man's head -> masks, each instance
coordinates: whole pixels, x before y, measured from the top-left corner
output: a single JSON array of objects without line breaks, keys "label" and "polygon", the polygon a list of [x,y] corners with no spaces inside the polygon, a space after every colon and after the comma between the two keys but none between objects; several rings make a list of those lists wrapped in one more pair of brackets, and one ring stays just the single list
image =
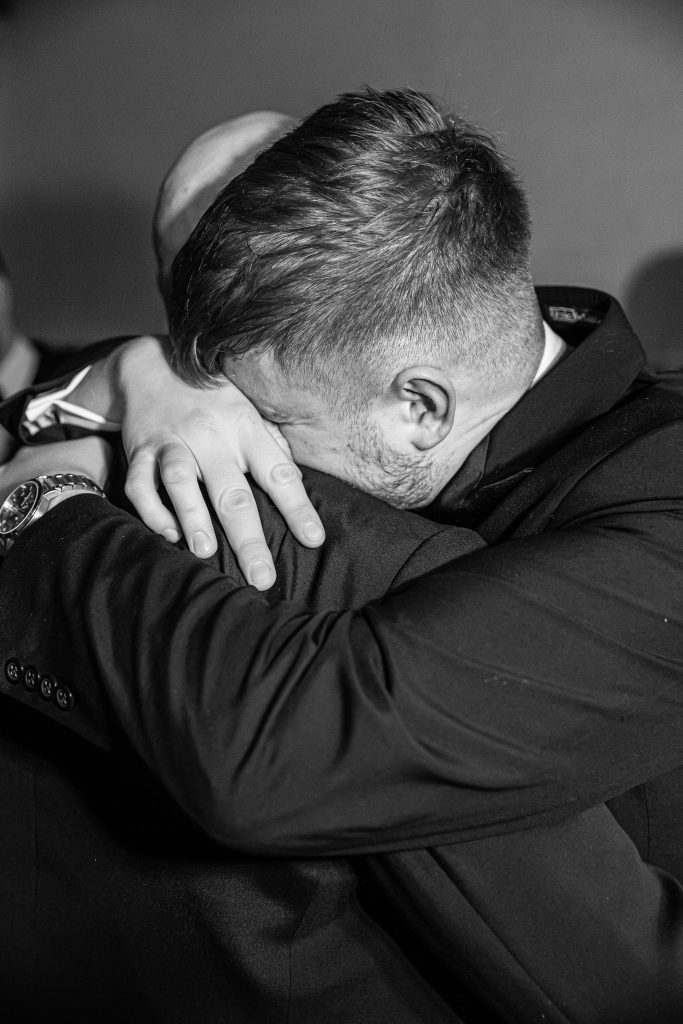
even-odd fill
[{"label": "man's head", "polygon": [[202,218],[174,263],[169,305],[171,334],[182,373],[197,383],[232,378],[266,416],[280,423],[299,461],[335,473],[400,506],[427,504],[490,427],[529,388],[543,351],[543,331],[529,271],[529,221],[525,197],[515,177],[489,138],[424,95],[407,90],[380,93],[368,89],[324,106],[275,143],[226,186]]},{"label": "man's head", "polygon": [[269,146],[296,123],[293,119],[283,114],[269,111],[259,111],[224,121],[204,132],[190,143],[176,159],[164,178],[158,195],[153,224],[153,241],[157,262],[159,287],[163,297],[167,294],[172,263],[177,253],[188,238],[201,216],[208,208],[225,185],[243,171],[261,151]]}]

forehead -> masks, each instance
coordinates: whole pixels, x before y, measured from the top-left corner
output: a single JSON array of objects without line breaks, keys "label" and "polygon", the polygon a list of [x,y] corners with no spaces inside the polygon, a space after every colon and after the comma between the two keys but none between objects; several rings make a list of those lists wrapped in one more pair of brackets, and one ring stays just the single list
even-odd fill
[{"label": "forehead", "polygon": [[250,400],[265,418],[278,422],[285,422],[289,420],[309,420],[319,418],[325,411],[325,404],[317,395],[300,385],[294,384],[283,372],[269,351],[258,355],[251,353],[226,359],[225,366],[226,375]]}]

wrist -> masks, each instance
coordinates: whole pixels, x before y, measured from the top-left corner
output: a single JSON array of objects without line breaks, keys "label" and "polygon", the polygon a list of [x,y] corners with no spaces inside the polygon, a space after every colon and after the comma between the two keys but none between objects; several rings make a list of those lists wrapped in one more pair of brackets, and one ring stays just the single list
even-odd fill
[{"label": "wrist", "polygon": [[74,405],[99,415],[110,424],[121,424],[123,415],[122,366],[126,350],[134,343],[135,339],[122,344],[104,357],[93,363],[87,375],[69,395],[69,401]]},{"label": "wrist", "polygon": [[87,475],[68,473],[43,475],[28,480],[16,486],[0,506],[0,553],[4,554],[11,548],[18,538],[36,522],[69,497],[86,494],[104,498],[104,492]]},{"label": "wrist", "polygon": [[124,424],[129,414],[146,406],[149,399],[158,399],[160,382],[162,387],[167,375],[172,378],[170,341],[167,337],[158,335],[148,335],[137,337],[123,345],[114,353],[110,370],[112,393],[112,397],[118,422]]},{"label": "wrist", "polygon": [[106,485],[112,453],[111,446],[103,439],[95,435],[77,440],[25,447],[19,450],[10,461],[0,467],[0,502],[4,501],[16,486],[23,482],[47,475],[63,475],[74,474],[86,477],[101,488]]},{"label": "wrist", "polygon": [[[15,479],[10,484],[0,480],[0,508],[15,490],[23,484],[33,480],[44,479],[48,474],[37,474],[33,476],[27,475],[20,481]],[[104,490],[98,481],[94,480],[92,474],[72,467],[68,469],[61,469],[48,475],[56,477],[76,477],[86,479],[104,495]],[[81,490],[66,490],[53,497],[50,507],[75,494],[88,492]]]},{"label": "wrist", "polygon": [[85,495],[93,495],[101,498],[106,497],[104,491],[100,488],[98,484],[85,474],[73,473],[59,473],[52,476],[57,479],[71,479],[73,484],[70,488],[65,488],[58,493],[52,495],[49,505],[44,514],[61,504],[73,498]]}]

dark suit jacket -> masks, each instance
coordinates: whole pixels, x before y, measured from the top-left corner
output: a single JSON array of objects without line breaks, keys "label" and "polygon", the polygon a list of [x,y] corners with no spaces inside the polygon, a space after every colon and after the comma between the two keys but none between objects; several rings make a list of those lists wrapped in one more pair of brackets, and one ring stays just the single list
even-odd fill
[{"label": "dark suit jacket", "polygon": [[[635,847],[599,802],[680,765],[680,607],[681,498],[680,391],[636,380],[641,354],[618,308],[598,293],[559,291],[541,294],[549,320],[565,323],[577,348],[502,421],[430,512],[446,520],[476,523],[493,548],[476,552],[355,612],[309,610],[236,588],[234,565],[202,566],[96,498],[64,504],[15,545],[2,572],[2,654],[52,672],[75,701],[63,711],[8,680],[5,692],[110,749],[130,745],[202,828],[233,850],[273,856],[355,854],[363,904],[429,982],[472,1019],[661,1021],[678,1019],[681,1005],[681,890],[673,878],[644,867]],[[336,583],[333,544],[321,554],[296,550],[271,515],[286,596],[300,597],[314,565],[313,589],[303,591],[312,609],[362,603],[369,595]],[[376,565],[392,550],[399,532],[368,503]]]},{"label": "dark suit jacket", "polygon": [[[13,1007],[17,1020],[137,1021],[271,1024],[329,1022],[453,1022],[459,1019],[431,989],[389,937],[369,920],[357,903],[355,874],[342,859],[265,860],[232,855],[198,829],[165,793],[118,735],[113,744],[123,757],[117,761],[59,726],[76,721],[68,706],[55,721],[43,720],[26,703],[3,699],[0,723],[0,765],[2,772],[0,871],[0,984],[3,1005]],[[358,493],[332,480],[328,492],[340,512],[327,524],[342,556],[356,541],[370,545],[375,528],[382,523],[384,540],[374,542],[382,562],[372,581],[354,581],[344,559],[320,570],[325,586],[362,601],[399,578],[465,552],[482,543],[470,530],[455,531],[369,503]],[[39,679],[36,691],[19,690],[41,709],[60,709],[40,696],[40,679],[52,656],[42,641],[31,648]],[[292,557],[291,579],[310,580],[312,564],[296,565],[297,553],[281,522],[278,540]],[[44,622],[33,637],[47,640],[52,629]],[[235,573],[234,564],[224,545],[225,570]],[[43,613],[30,601],[35,626]],[[79,603],[88,601],[85,580]]]}]

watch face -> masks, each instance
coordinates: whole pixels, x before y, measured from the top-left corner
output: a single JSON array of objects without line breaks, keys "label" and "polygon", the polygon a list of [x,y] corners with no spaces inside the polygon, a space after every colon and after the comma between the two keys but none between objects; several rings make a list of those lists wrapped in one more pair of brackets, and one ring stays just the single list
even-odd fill
[{"label": "watch face", "polygon": [[0,536],[5,536],[16,531],[30,515],[40,501],[40,487],[36,481],[32,480],[17,486],[7,498],[0,509]]}]

